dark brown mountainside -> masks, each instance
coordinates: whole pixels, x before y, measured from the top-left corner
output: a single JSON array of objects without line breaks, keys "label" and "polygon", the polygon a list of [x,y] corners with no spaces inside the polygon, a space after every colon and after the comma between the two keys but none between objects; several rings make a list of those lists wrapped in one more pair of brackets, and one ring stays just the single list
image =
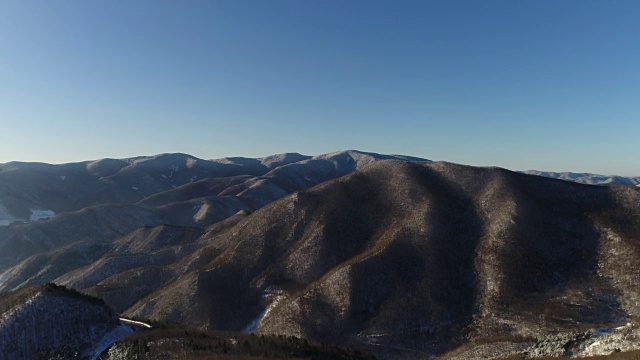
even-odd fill
[{"label": "dark brown mountainside", "polygon": [[521,174],[495,168],[476,168],[444,163],[421,164],[392,161],[377,163],[345,177],[290,195],[252,214],[228,230],[211,238],[209,245],[171,267],[191,270],[142,299],[127,312],[131,315],[207,328],[279,333],[344,344],[369,344],[390,349],[409,349],[425,353],[438,353],[470,339],[507,335],[538,338],[549,332],[633,321],[640,315],[636,301],[640,283],[637,266],[640,254],[640,189],[625,187],[594,187]]}]

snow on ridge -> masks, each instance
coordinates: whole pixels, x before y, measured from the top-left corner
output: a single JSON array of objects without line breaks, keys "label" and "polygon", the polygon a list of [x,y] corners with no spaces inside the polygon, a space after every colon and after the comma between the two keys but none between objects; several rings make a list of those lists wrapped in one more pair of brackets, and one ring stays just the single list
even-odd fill
[{"label": "snow on ridge", "polygon": [[8,270],[0,274],[0,289],[6,281],[7,281],[10,276],[10,271]]},{"label": "snow on ridge", "polygon": [[116,342],[128,335],[134,332],[129,325],[121,324],[105,334],[102,339],[89,350],[87,356],[93,360],[99,359],[101,353],[108,349],[112,345]]}]

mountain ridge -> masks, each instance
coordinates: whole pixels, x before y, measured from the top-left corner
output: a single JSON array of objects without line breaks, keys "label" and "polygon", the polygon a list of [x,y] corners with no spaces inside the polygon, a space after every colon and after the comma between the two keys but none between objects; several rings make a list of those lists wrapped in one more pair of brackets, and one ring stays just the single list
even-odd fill
[{"label": "mountain ridge", "polygon": [[602,175],[590,173],[557,172],[552,172],[533,170],[528,170],[526,171],[521,171],[524,173],[569,181],[571,181],[585,184],[596,185],[617,185],[640,186],[640,176],[629,176],[607,175]]},{"label": "mountain ridge", "polygon": [[[577,354],[599,354],[614,346],[633,350],[633,339],[640,337],[635,324],[640,310],[634,299],[640,295],[640,274],[635,269],[640,257],[640,188],[633,186],[596,186],[510,171],[494,167],[476,167],[400,156],[344,151],[307,158],[300,154],[277,156],[262,164],[242,158],[228,158],[223,165],[250,172],[260,168],[261,175],[218,173],[217,177],[190,180],[202,166],[184,154],[175,157],[181,166],[175,171],[172,155],[160,159],[160,170],[142,164],[151,160],[140,159],[125,177],[112,172],[114,184],[129,187],[132,175],[146,177],[161,190],[131,203],[102,203],[58,214],[49,219],[0,227],[0,293],[50,281],[102,298],[115,311],[130,317],[197,328],[288,335],[371,351],[384,358],[412,354],[441,355],[467,345],[495,338],[507,339],[500,353],[552,355],[570,348]],[[627,340],[615,338],[602,347],[582,329],[615,329],[629,323]],[[164,176],[184,182],[178,187],[167,186]],[[549,332],[564,334],[557,338],[548,338]],[[7,191],[0,176],[0,194]],[[283,158],[298,161],[282,164]]]}]

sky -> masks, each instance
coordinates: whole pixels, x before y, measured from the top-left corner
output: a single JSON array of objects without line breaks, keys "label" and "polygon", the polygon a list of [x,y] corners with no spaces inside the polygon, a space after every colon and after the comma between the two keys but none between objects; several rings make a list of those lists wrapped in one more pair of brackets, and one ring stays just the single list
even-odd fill
[{"label": "sky", "polygon": [[640,176],[640,0],[537,0],[470,1],[242,0],[214,1],[117,0],[91,1],[0,0],[0,162],[33,161],[56,163],[181,152],[207,159],[234,156],[258,157],[287,151],[313,155],[348,149],[413,156],[482,166]]}]

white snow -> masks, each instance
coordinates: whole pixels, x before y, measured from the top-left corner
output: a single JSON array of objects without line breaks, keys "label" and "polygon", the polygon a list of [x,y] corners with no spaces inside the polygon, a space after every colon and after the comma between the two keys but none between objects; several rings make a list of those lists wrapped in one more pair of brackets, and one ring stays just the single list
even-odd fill
[{"label": "white snow", "polygon": [[0,274],[0,286],[1,288],[5,281],[6,282],[10,275],[10,271],[8,270]]},{"label": "white snow", "polygon": [[[12,216],[8,211],[4,205],[0,201],[0,226],[7,226],[16,221],[25,221],[25,219],[19,219]],[[47,219],[52,217],[56,215],[54,211],[50,210],[36,209],[32,209],[30,218],[27,220],[32,221],[37,221],[43,219]]]},{"label": "white snow", "polygon": [[102,339],[96,344],[92,348],[87,355],[93,360],[97,360],[102,352],[109,348],[112,345],[119,340],[130,334],[134,332],[129,325],[122,324],[104,335]]},{"label": "white snow", "polygon": [[67,176],[63,175],[59,177],[61,178],[60,179],[64,181],[66,178],[66,177]]},{"label": "white snow", "polygon": [[194,176],[190,178],[190,182],[194,182],[197,178],[197,174],[196,176]]},{"label": "white snow", "polygon": [[43,219],[47,219],[55,216],[55,212],[51,210],[50,210],[31,209],[31,213],[32,213],[29,220],[32,221],[37,221]]},{"label": "white snow", "polygon": [[254,332],[257,328],[262,320],[268,315],[270,311],[274,309],[285,297],[281,292],[276,291],[276,295],[271,294],[262,297],[273,297],[272,301],[266,309],[243,330],[243,332],[248,333]]},{"label": "white snow", "polygon": [[206,218],[206,214],[208,213],[210,208],[210,204],[208,203],[203,203],[198,212],[193,217],[196,222],[199,222]]},{"label": "white snow", "polygon": [[312,179],[308,176],[304,176],[304,179],[308,181],[312,181]]},{"label": "white snow", "polygon": [[619,331],[624,329],[628,327],[631,327],[632,324],[630,323],[626,323],[625,325],[615,328],[615,330]]},{"label": "white snow", "polygon": [[136,190],[136,191],[140,189],[137,187],[132,187],[132,190]]},{"label": "white snow", "polygon": [[592,349],[593,348],[597,347],[600,343],[599,341],[595,341],[595,342],[589,345],[586,350],[588,351]]},{"label": "white snow", "polygon": [[244,333],[250,333],[254,332],[257,328],[259,324],[262,319],[266,314],[267,310],[265,310],[244,329],[243,330]]},{"label": "white snow", "polygon": [[119,318],[120,321],[125,324],[131,325],[148,328],[152,328],[152,326],[146,323],[132,320],[131,319],[123,318]]},{"label": "white snow", "polygon": [[162,174],[162,177],[166,179],[168,177],[164,174]]}]

